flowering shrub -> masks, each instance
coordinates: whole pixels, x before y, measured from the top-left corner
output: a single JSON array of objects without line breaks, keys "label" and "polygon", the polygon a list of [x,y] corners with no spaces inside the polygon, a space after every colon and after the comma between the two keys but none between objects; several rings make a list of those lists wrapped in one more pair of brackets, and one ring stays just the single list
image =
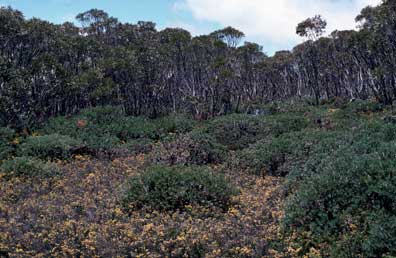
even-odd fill
[{"label": "flowering shrub", "polygon": [[14,257],[151,257],[155,258],[166,257],[206,257],[210,258],[227,257],[292,257],[274,249],[282,249],[279,227],[280,220],[283,215],[282,204],[282,179],[271,177],[261,177],[235,172],[226,174],[227,179],[241,190],[240,194],[232,197],[232,205],[225,211],[198,205],[186,205],[184,211],[169,211],[131,210],[125,212],[119,202],[125,182],[129,177],[138,175],[144,166],[145,156],[141,155],[117,159],[112,161],[92,159],[84,156],[77,156],[70,162],[60,164],[63,174],[58,177],[48,177],[37,180],[15,177],[0,181],[0,253]]},{"label": "flowering shrub", "polygon": [[195,205],[197,204],[210,207],[217,207],[225,209],[230,205],[231,197],[237,193],[236,189],[231,186],[222,175],[215,174],[207,169],[199,167],[176,167],[157,166],[149,168],[143,175],[132,177],[128,183],[128,189],[123,200],[124,207],[128,209],[141,208],[146,207],[150,209],[161,210],[174,210],[183,209],[187,205]]}]

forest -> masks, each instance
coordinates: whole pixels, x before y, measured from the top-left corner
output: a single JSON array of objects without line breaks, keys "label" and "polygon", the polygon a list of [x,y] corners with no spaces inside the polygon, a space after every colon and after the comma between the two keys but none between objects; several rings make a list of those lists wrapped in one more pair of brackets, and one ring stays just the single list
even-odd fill
[{"label": "forest", "polygon": [[10,7],[0,7],[0,257],[177,257],[362,258],[396,258],[396,126],[396,0],[383,0],[379,6],[364,8],[356,18],[357,30],[335,31],[324,37],[327,21],[318,14],[296,25],[296,33],[306,40],[289,51],[280,51],[269,57],[257,43],[244,42],[244,33],[230,26],[195,38],[186,30],[179,28],[157,30],[154,22],[123,23],[103,10],[93,9],[75,16],[77,23],[55,24],[35,18],[26,19],[21,12]]},{"label": "forest", "polygon": [[188,31],[181,29],[168,29],[157,31],[153,22],[139,22],[135,24],[123,24],[103,11],[93,9],[77,16],[80,27],[67,23],[58,26],[38,19],[26,20],[19,11],[2,6],[0,14],[0,111],[0,123],[20,128],[31,127],[53,116],[73,114],[84,108],[101,105],[122,105],[129,115],[143,115],[152,118],[173,113],[187,113],[202,119],[230,113],[246,111],[258,104],[293,98],[312,98],[315,104],[337,98],[350,99],[366,99],[375,98],[382,103],[391,104],[396,96],[395,70],[396,59],[395,30],[396,22],[394,1],[385,1],[379,7],[366,7],[356,19],[360,27],[360,31],[335,31],[328,37],[319,37],[313,22],[301,26],[299,34],[310,39],[290,51],[280,51],[270,58],[262,52],[262,47],[254,43],[246,42],[242,45],[243,33],[230,27],[203,36],[193,37]]}]

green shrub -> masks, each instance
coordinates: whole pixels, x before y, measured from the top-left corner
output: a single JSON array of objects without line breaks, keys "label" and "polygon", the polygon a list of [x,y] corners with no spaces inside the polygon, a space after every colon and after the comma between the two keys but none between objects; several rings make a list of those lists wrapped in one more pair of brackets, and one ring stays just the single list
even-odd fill
[{"label": "green shrub", "polygon": [[361,142],[339,148],[333,155],[322,156],[320,160],[310,161],[304,168],[305,179],[301,181],[296,191],[289,199],[286,210],[285,226],[297,232],[311,232],[309,239],[304,239],[311,244],[302,243],[301,246],[329,246],[329,250],[322,250],[326,253],[332,251],[332,257],[381,257],[386,254],[396,255],[396,248],[393,244],[395,239],[395,227],[391,222],[396,220],[396,204],[394,200],[396,193],[396,162],[394,158],[396,154],[396,142],[378,144],[367,150],[360,150],[361,146],[365,146],[366,138],[361,138]]},{"label": "green shrub", "polygon": [[343,107],[343,110],[349,113],[360,113],[375,112],[379,112],[383,110],[384,109],[384,105],[380,103],[376,102],[372,102],[363,100],[356,100],[347,104]]},{"label": "green shrub", "polygon": [[266,123],[266,132],[270,133],[271,135],[278,136],[287,133],[299,131],[306,128],[310,126],[311,122],[309,118],[305,117],[303,114],[295,113],[296,114],[290,113],[292,114],[280,114],[282,115],[267,117],[269,118],[265,121]]},{"label": "green shrub", "polygon": [[84,144],[85,145],[91,149],[97,151],[95,152],[102,151],[110,151],[115,148],[121,145],[121,140],[117,137],[113,135],[109,134],[93,134],[85,133],[81,135],[80,136],[79,140],[83,142]]},{"label": "green shrub", "polygon": [[20,156],[31,156],[38,157],[44,159],[67,159],[71,157],[74,151],[83,145],[81,141],[70,138],[72,137],[56,134],[47,135],[34,137],[32,136],[27,138],[25,142],[18,147],[17,154]]},{"label": "green shrub", "polygon": [[242,149],[247,147],[251,144],[271,136],[278,136],[282,134],[295,131],[299,131],[309,126],[310,120],[299,114],[279,114],[271,116],[261,115],[262,116],[242,115],[231,115],[224,117],[218,118],[210,122],[206,130],[210,134],[220,143],[228,147],[229,149],[234,150]]},{"label": "green shrub", "polygon": [[17,157],[13,159],[5,161],[0,167],[0,171],[4,172],[7,177],[12,177],[16,176],[17,177],[24,176],[31,177],[29,176],[38,177],[45,177],[52,176],[58,174],[58,169],[53,165],[46,163],[39,159],[32,157]]},{"label": "green shrub", "polygon": [[209,125],[207,130],[219,143],[224,145],[233,150],[245,148],[250,144],[255,142],[260,136],[260,134],[263,130],[263,124],[261,120],[256,117],[248,115],[232,115],[224,117],[218,118],[212,121]]},{"label": "green shrub", "polygon": [[146,138],[140,138],[142,139],[129,140],[126,144],[121,147],[124,147],[128,149],[128,150],[134,153],[147,153],[151,151],[154,143],[154,141],[150,139]]},{"label": "green shrub", "polygon": [[292,139],[284,138],[272,138],[270,139],[264,140],[245,149],[239,152],[237,156],[236,164],[239,169],[249,170],[252,173],[259,175],[285,176],[288,173],[287,168],[283,168],[283,166],[286,162],[292,155],[293,150],[293,143]]},{"label": "green shrub", "polygon": [[[183,116],[170,116],[157,119],[150,119],[143,117],[138,117],[126,116],[122,109],[118,107],[110,107],[106,106],[87,109],[83,110],[78,115],[71,117],[58,117],[49,120],[40,131],[43,134],[52,134],[56,133],[69,136],[83,141],[91,148],[102,148],[117,147],[122,141],[126,142],[137,139],[144,138],[155,140],[163,139],[168,135],[172,133],[185,133],[192,130],[195,122]],[[98,146],[96,138],[104,136],[105,144]]]},{"label": "green shrub", "polygon": [[[271,137],[253,144],[249,147],[238,152],[235,160],[230,164],[238,169],[248,170],[252,173],[260,175],[264,173],[268,175],[279,176],[284,176],[293,171],[295,167],[300,167],[305,164],[308,159],[312,156],[321,155],[327,155],[336,150],[341,146],[348,143],[348,138],[352,136],[344,131],[330,131],[314,129],[308,130],[282,134],[277,137]],[[301,170],[295,174],[298,174],[301,176]],[[293,174],[293,177],[297,175]]]},{"label": "green shrub", "polygon": [[163,133],[167,134],[172,133],[180,134],[185,133],[192,131],[197,122],[185,116],[177,115],[173,115],[153,120],[152,120],[156,127],[163,131]]},{"label": "green shrub", "polygon": [[197,165],[218,164],[222,162],[226,154],[225,147],[217,143],[213,137],[205,133],[195,131],[168,141],[162,141],[152,154],[152,159],[155,163],[159,163],[169,165]]},{"label": "green shrub", "polygon": [[15,131],[7,127],[0,127],[0,162],[7,159],[11,156],[14,151],[14,147],[11,143],[15,136]]},{"label": "green shrub", "polygon": [[205,168],[199,167],[177,167],[157,166],[150,168],[141,175],[133,177],[128,181],[128,188],[123,200],[123,204],[126,209],[134,209],[145,208],[157,210],[183,210],[186,205],[200,205],[210,207],[214,206],[225,209],[229,206],[232,196],[237,193],[236,189],[231,186],[223,176],[214,173]]},{"label": "green shrub", "polygon": [[156,119],[150,119],[139,117],[127,117],[122,123],[122,128],[118,135],[121,139],[125,140],[143,138],[148,138],[154,140],[158,140],[163,139],[170,134],[177,134],[189,132],[194,128],[195,122],[187,118],[180,116],[170,116]]},{"label": "green shrub", "polygon": [[80,119],[85,119],[91,123],[98,124],[109,124],[113,123],[117,121],[121,118],[126,116],[126,115],[122,107],[118,106],[100,106],[96,107],[85,109],[80,112],[78,117],[82,118]]}]

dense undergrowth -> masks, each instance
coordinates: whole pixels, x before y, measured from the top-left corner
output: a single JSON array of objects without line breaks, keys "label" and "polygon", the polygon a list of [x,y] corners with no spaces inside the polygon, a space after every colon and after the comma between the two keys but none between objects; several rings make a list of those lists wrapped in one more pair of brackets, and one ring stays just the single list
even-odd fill
[{"label": "dense undergrowth", "polygon": [[[153,120],[139,117],[127,117],[120,107],[101,107],[85,110],[75,116],[54,118],[33,132],[16,132],[9,128],[0,128],[0,168],[1,174],[0,251],[15,256],[76,256],[81,255],[90,256],[193,257],[396,257],[396,200],[396,112],[392,107],[370,102],[356,101],[351,103],[327,103],[316,107],[301,103],[274,104],[262,107],[261,115],[235,114],[204,121],[194,121],[183,116],[171,116]],[[56,233],[58,228],[68,228],[64,233]],[[31,236],[38,238],[32,243]]]}]

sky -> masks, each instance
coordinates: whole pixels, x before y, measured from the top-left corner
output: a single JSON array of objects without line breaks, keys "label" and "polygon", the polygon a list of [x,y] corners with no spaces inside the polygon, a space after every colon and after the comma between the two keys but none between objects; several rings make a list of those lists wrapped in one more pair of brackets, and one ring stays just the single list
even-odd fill
[{"label": "sky", "polygon": [[278,50],[289,49],[302,41],[295,33],[295,28],[298,23],[306,18],[321,14],[328,22],[327,34],[335,30],[356,29],[354,19],[363,7],[370,5],[375,6],[382,0],[0,0],[0,6],[10,6],[23,12],[26,18],[34,17],[50,21],[54,23],[62,23],[66,21],[75,22],[74,18],[77,14],[93,8],[102,9],[123,22],[135,23],[139,21],[152,21],[156,23],[159,30],[168,27],[180,27],[188,30],[195,36],[209,33],[215,30],[230,26],[237,28],[246,34],[246,41],[255,42],[263,46],[263,51],[270,55]]}]

